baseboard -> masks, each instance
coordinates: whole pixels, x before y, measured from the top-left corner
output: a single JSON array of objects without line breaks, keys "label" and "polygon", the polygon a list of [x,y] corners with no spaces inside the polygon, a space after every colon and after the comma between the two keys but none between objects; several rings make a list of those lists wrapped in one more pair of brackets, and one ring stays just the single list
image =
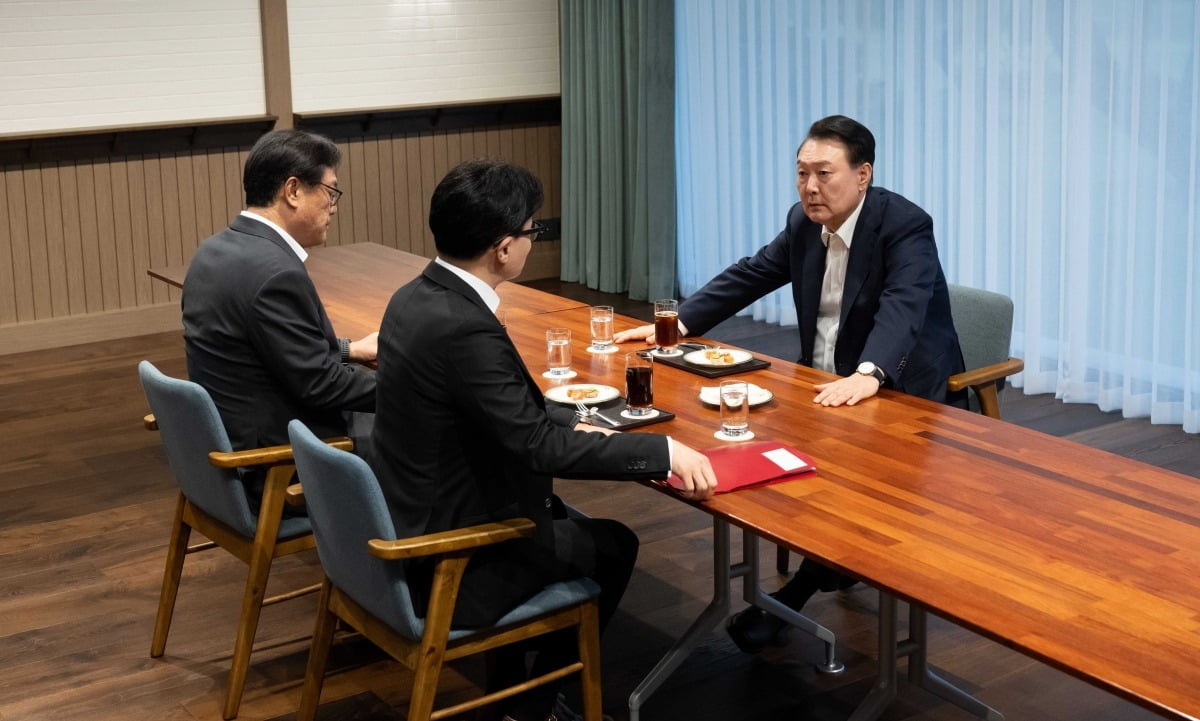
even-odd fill
[{"label": "baseboard", "polygon": [[86,343],[104,341],[182,329],[180,304],[176,301],[158,305],[0,326],[0,355],[59,348]]}]

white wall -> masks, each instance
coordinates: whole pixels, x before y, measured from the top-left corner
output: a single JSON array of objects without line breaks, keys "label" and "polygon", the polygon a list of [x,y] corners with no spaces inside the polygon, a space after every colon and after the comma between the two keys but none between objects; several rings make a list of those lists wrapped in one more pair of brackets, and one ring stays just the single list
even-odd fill
[{"label": "white wall", "polygon": [[363,108],[382,108],[553,95],[559,94],[558,0],[360,0],[351,4],[325,0],[289,0],[288,8],[293,104],[298,113]]},{"label": "white wall", "polygon": [[257,0],[0,0],[0,134],[260,115],[264,113],[265,104],[259,9]]}]

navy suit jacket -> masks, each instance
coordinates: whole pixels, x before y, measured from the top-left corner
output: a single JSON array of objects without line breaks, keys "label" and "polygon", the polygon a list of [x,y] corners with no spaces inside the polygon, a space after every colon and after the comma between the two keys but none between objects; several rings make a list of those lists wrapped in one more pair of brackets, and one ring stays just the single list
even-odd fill
[{"label": "navy suit jacket", "polygon": [[[872,361],[887,373],[889,387],[926,399],[963,404],[961,393],[948,398],[946,384],[949,376],[963,370],[962,356],[951,315],[947,284],[938,258],[931,217],[912,202],[883,188],[870,187],[859,216],[850,249],[835,354],[835,370],[840,376],[850,375],[861,361]],[[812,365],[820,293],[825,269],[826,247],[821,241],[821,225],[809,219],[798,202],[789,210],[785,230],[755,254],[732,265],[681,304],[680,318],[690,333],[700,335],[760,297],[790,282],[797,312],[802,352],[798,363]]]},{"label": "navy suit jacket", "polygon": [[334,331],[303,263],[279,234],[265,224],[239,214],[228,228],[202,242],[188,267],[182,294],[183,323],[189,378],[207,389],[218,409],[235,450],[289,443],[286,426],[292,418],[299,418],[321,438],[347,433],[346,411],[373,411],[375,406],[375,372],[359,366],[342,364]]},{"label": "navy suit jacket", "polygon": [[[395,292],[383,317],[379,339],[378,399],[371,458],[400,538],[517,517],[531,518],[537,525],[533,544],[553,555],[552,476],[621,479],[665,478],[669,471],[668,438],[656,434],[622,434],[611,436],[573,431],[574,411],[547,404],[504,329],[476,292],[457,275],[433,262],[418,277]],[[519,541],[502,544],[493,552],[476,554],[465,576],[455,617],[488,620],[529,597],[546,583],[531,566],[533,551]],[[424,608],[420,583],[412,588],[419,613]]]}]

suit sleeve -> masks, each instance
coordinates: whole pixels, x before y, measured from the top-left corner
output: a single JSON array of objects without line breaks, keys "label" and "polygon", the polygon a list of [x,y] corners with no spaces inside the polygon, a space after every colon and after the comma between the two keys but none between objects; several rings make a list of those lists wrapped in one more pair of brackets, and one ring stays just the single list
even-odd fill
[{"label": "suit sleeve", "polygon": [[668,438],[655,434],[619,434],[611,436],[575,431],[561,422],[559,416],[573,415],[563,409],[546,409],[529,389],[524,366],[515,349],[497,326],[474,322],[467,318],[448,338],[445,353],[448,379],[454,404],[470,426],[495,434],[495,443],[516,459],[536,472],[550,475],[635,480],[667,477],[670,467]]},{"label": "suit sleeve", "polygon": [[871,360],[894,376],[902,368],[908,355],[912,352],[920,336],[940,266],[933,234],[932,219],[922,211],[906,216],[903,221],[881,235],[884,280],[874,321],[859,360]]},{"label": "suit sleeve", "polygon": [[375,409],[375,372],[357,366],[341,364],[339,351],[329,340],[325,327],[327,322],[310,279],[301,271],[286,270],[270,276],[259,289],[251,308],[250,337],[265,365],[291,394],[317,409],[371,411]]},{"label": "suit sleeve", "polygon": [[680,305],[680,319],[688,329],[689,334],[702,335],[716,325],[765,295],[791,282],[791,264],[792,236],[798,219],[795,213],[802,212],[798,203],[789,212],[787,226],[770,243],[762,247],[752,256],[743,258],[721,272]]}]

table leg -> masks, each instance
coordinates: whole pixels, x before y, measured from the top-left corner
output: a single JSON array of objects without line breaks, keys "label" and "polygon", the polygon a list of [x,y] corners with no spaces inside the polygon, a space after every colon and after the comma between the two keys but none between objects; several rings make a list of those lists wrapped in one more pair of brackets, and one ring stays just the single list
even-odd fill
[{"label": "table leg", "polygon": [[835,636],[830,630],[789,608],[762,592],[759,586],[758,563],[758,538],[747,531],[743,531],[743,545],[742,562],[732,564],[730,546],[730,528],[727,522],[714,517],[713,536],[713,573],[714,583],[712,600],[680,638],[645,677],[629,697],[630,721],[638,721],[641,706],[683,662],[700,641],[728,616],[731,607],[729,585],[734,578],[743,578],[743,598],[778,615],[801,629],[825,641],[826,647],[825,663],[816,665],[818,669],[828,673],[840,673],[844,668],[835,658]]},{"label": "table leg", "polygon": [[769,612],[801,630],[822,640],[825,645],[825,660],[815,666],[820,673],[837,674],[844,671],[844,665],[836,659],[836,636],[832,631],[808,617],[778,601],[762,591],[759,581],[758,564],[758,538],[743,528],[743,557],[747,570],[742,579],[744,600]]},{"label": "table leg", "polygon": [[714,584],[712,600],[696,619],[629,696],[630,721],[638,721],[640,708],[645,702],[679,666],[702,639],[707,634],[728,615],[730,607],[729,585],[732,571],[739,570],[731,567],[730,550],[730,529],[728,523],[714,517],[713,544],[713,568]]},{"label": "table leg", "polygon": [[897,603],[896,598],[880,590],[877,677],[871,690],[847,721],[875,721],[897,695],[897,661],[899,657],[908,657],[908,677],[910,682],[980,718],[990,721],[1003,721],[1003,715],[947,681],[932,670],[927,661],[927,614],[925,610],[910,605],[909,637],[897,643],[896,636]]}]

